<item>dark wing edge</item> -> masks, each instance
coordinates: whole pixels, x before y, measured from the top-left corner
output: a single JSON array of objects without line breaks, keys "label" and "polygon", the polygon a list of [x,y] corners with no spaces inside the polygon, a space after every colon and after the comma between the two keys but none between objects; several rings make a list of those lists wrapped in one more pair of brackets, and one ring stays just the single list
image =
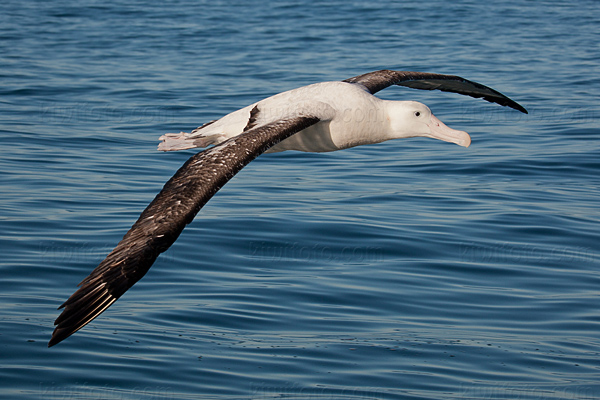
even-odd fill
[{"label": "dark wing edge", "polygon": [[405,71],[381,70],[368,73],[344,80],[343,82],[352,83],[361,85],[373,94],[389,86],[394,85],[404,86],[417,89],[426,90],[438,90],[466,95],[476,98],[482,98],[487,101],[509,107],[524,113],[528,114],[527,110],[519,104],[501,93],[491,88],[476,82],[468,80],[458,76],[429,73]]},{"label": "dark wing edge", "polygon": [[251,129],[218,145],[192,156],[164,186],[161,191],[142,213],[137,221],[109,255],[79,285],[79,289],[58,308],[63,310],[55,322],[56,326],[47,347],[54,346],[82,328],[97,317],[146,274],[158,256],[172,245],[186,226],[215,193],[246,165],[274,145],[294,134],[318,122],[319,118],[312,116],[296,116]]}]

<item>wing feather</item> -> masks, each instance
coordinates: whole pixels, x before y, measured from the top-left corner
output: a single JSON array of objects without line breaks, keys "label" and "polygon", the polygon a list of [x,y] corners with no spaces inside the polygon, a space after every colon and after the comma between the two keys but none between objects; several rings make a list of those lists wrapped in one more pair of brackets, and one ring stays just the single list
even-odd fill
[{"label": "wing feather", "polygon": [[524,113],[528,113],[525,108],[501,93],[491,88],[476,82],[468,80],[458,76],[419,72],[384,70],[368,73],[344,80],[344,82],[359,84],[366,88],[372,94],[373,94],[389,86],[394,85],[404,86],[417,89],[426,90],[438,90],[466,95],[476,98],[482,98],[487,101],[510,107]]},{"label": "wing feather", "polygon": [[80,288],[58,308],[63,310],[55,322],[56,327],[48,344],[49,347],[61,342],[97,317],[146,274],[158,256],[172,245],[183,230],[215,193],[246,165],[268,149],[286,138],[318,122],[319,118],[311,116],[297,116],[250,129],[243,134],[235,137],[191,157],[165,185],[161,191],[142,213],[139,218],[111,253],[80,284]]}]

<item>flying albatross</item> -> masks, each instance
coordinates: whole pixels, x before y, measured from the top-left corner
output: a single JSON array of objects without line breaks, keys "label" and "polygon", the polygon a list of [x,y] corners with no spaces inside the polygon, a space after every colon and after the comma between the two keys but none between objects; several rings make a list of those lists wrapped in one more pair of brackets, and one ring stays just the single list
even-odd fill
[{"label": "flying albatross", "polygon": [[481,84],[456,76],[417,72],[380,70],[337,82],[326,82],[314,84],[278,94],[210,122],[189,133],[162,135],[159,150],[169,151],[215,145],[194,155],[176,172],[112,251],[79,285],[79,289],[58,308],[63,310],[55,322],[56,327],[48,344],[49,348],[62,341],[96,318],[145,275],[158,256],[172,245],[186,226],[217,191],[245,166],[264,152],[292,150],[315,152],[333,151],[365,144],[377,143],[392,139],[414,137],[430,137],[468,147],[472,141],[467,133],[449,128],[433,115],[427,106],[413,101],[384,101],[372,95],[392,84],[426,90],[440,90],[479,98],[527,113],[522,106],[495,90]]}]

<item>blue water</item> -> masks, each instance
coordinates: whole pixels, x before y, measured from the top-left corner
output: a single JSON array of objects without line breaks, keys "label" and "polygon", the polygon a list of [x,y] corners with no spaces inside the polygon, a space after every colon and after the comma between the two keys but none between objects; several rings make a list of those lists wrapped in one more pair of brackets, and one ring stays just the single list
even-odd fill
[{"label": "blue water", "polygon": [[[600,67],[600,2],[518,1],[338,2],[297,4],[293,2],[93,1],[3,1],[0,7],[0,397],[15,399],[600,399]],[[459,95],[392,87],[378,94],[387,99],[412,99],[424,102],[449,126],[469,132],[474,140],[469,149],[430,139],[407,139],[326,154],[281,153],[261,156],[223,188],[140,282],[97,320],[58,346],[47,349],[58,307],[116,244],[169,177],[195,152],[163,153],[155,151],[160,134],[188,130],[269,95],[319,81],[340,80],[383,67],[454,74],[492,86],[528,108],[530,115]]]}]

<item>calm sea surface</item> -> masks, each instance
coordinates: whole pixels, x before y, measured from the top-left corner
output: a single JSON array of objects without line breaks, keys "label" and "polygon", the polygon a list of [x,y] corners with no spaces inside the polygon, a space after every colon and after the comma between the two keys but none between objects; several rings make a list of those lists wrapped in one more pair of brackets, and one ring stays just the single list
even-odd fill
[{"label": "calm sea surface", "polygon": [[[527,1],[327,2],[323,3],[187,1],[50,1],[4,0],[0,10],[0,398],[15,399],[600,399],[600,1]],[[169,251],[161,256],[145,278],[97,320],[58,346],[47,349],[58,307],[116,244],[164,183],[195,152],[160,153],[155,150],[160,134],[188,130],[269,95],[319,81],[340,80],[381,68],[416,70],[454,74],[494,87],[528,108],[530,115],[459,95],[391,87],[378,94],[387,99],[424,101],[449,126],[470,132],[474,142],[469,149],[430,139],[407,139],[326,154],[283,153],[262,156],[246,168],[212,199]]]}]

